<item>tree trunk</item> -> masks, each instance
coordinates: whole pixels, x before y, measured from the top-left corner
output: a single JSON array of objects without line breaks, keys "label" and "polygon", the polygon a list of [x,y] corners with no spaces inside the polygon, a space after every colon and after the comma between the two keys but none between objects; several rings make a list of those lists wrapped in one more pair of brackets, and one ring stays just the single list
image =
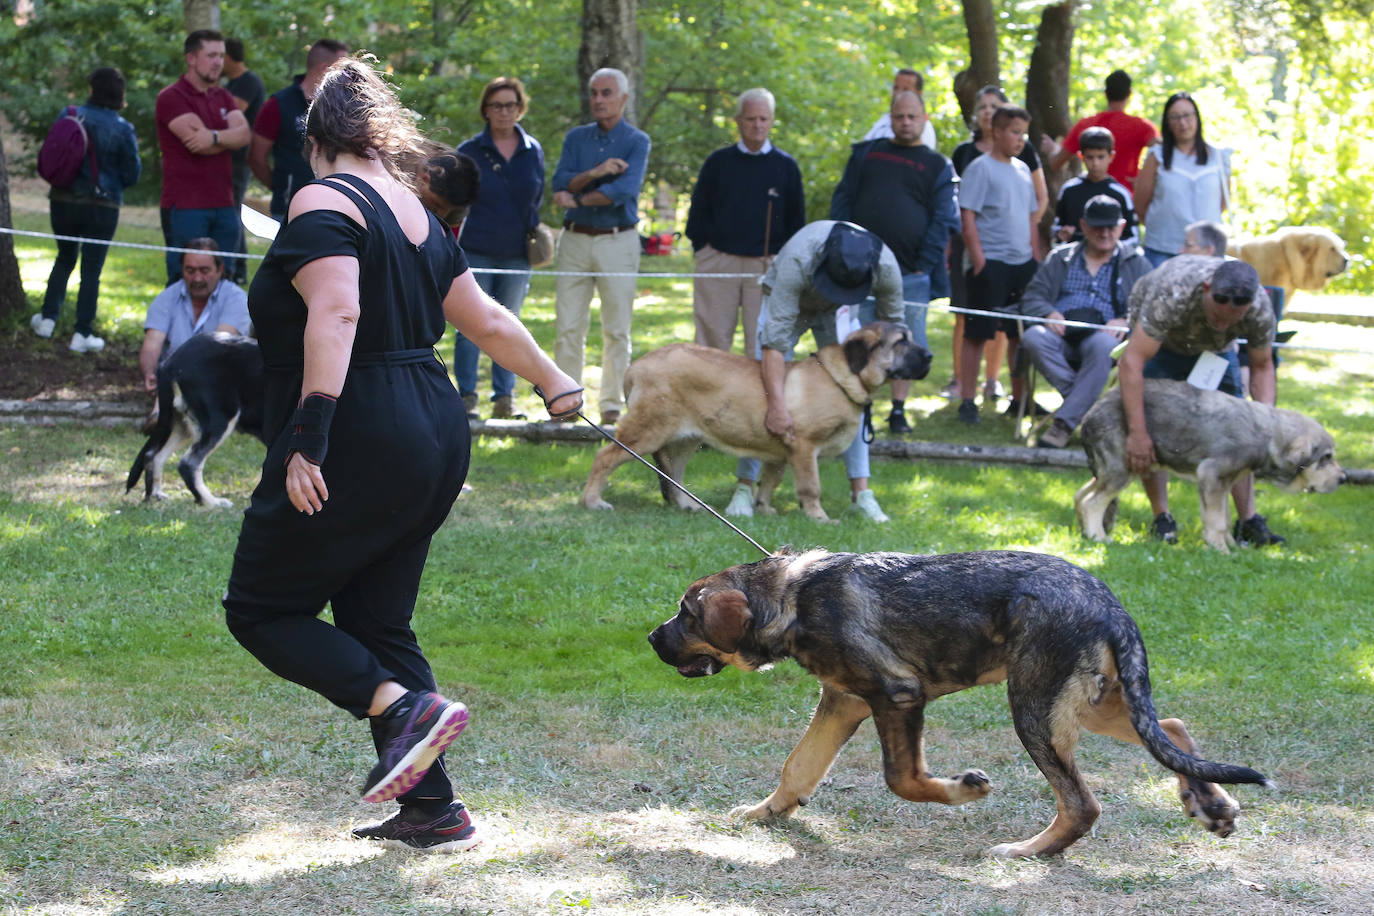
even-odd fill
[{"label": "tree trunk", "polygon": [[978,90],[984,86],[998,84],[1000,79],[997,24],[991,0],[963,0],[963,10],[969,45],[969,66],[954,76],[953,88],[966,123],[972,123],[972,116]]},{"label": "tree trunk", "polygon": [[579,92],[584,120],[590,120],[590,110],[588,104],[588,81],[595,71],[603,67],[613,67],[625,73],[631,86],[631,93],[624,112],[625,119],[635,123],[636,91],[638,67],[636,49],[639,44],[636,23],[636,0],[583,0],[583,11],[581,23],[581,41],[578,57]]},{"label": "tree trunk", "polygon": [[201,29],[210,29],[219,30],[221,22],[219,4],[218,0],[183,0],[183,12],[185,29],[187,33]]},{"label": "tree trunk", "polygon": [[1068,89],[1074,26],[1072,21],[1077,0],[1064,0],[1056,5],[1044,7],[1027,75],[1026,96],[1027,108],[1031,115],[1030,139],[1038,152],[1041,136],[1063,137],[1072,126],[1068,109]]},{"label": "tree trunk", "polygon": [[[14,249],[14,236],[0,233],[0,315],[5,315],[18,311],[27,311],[27,302],[23,289],[17,260]],[[0,226],[12,228],[13,222],[10,201],[7,165],[2,139],[0,142]]]},{"label": "tree trunk", "polygon": [[[1068,89],[1074,27],[1073,18],[1076,0],[1064,0],[1056,5],[1043,7],[1035,45],[1027,74],[1026,101],[1031,118],[1028,141],[1043,158],[1042,137],[1062,139],[1072,126],[1068,109]],[[1051,205],[1043,215],[1040,226],[1043,239],[1048,242],[1054,214],[1053,202],[1057,200],[1059,189],[1070,174],[1069,170],[1051,170],[1046,161],[1044,171]]]}]

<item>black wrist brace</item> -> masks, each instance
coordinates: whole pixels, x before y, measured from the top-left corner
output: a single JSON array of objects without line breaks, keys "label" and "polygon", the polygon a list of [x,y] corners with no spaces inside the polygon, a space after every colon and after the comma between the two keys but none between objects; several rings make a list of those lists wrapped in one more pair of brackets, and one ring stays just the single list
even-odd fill
[{"label": "black wrist brace", "polygon": [[315,392],[301,399],[288,424],[291,430],[287,446],[287,461],[293,452],[299,452],[308,461],[317,466],[322,464],[328,450],[328,435],[337,402],[335,397]]}]

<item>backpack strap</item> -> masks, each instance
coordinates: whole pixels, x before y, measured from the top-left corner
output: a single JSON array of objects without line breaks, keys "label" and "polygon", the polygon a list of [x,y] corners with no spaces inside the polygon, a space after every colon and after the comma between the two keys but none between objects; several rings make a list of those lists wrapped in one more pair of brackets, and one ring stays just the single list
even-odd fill
[{"label": "backpack strap", "polygon": [[69,110],[72,116],[76,118],[82,129],[85,137],[92,185],[96,197],[103,197],[104,195],[100,188],[99,179],[99,170],[94,133],[91,127],[87,125],[75,106],[71,106]]}]

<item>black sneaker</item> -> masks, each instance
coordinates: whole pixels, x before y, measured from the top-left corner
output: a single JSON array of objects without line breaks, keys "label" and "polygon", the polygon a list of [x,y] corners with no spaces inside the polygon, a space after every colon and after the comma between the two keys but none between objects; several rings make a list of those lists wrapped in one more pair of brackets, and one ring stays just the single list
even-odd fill
[{"label": "black sneaker", "polygon": [[363,800],[374,803],[394,799],[417,785],[436,758],[453,742],[466,725],[469,715],[464,705],[428,691],[410,691],[390,706],[381,716],[382,723],[389,733],[383,744],[378,764],[373,768],[363,789]]},{"label": "black sneaker", "polygon": [[1161,513],[1155,517],[1151,525],[1150,533],[1152,538],[1168,544],[1176,544],[1178,539],[1176,521],[1168,511]]},{"label": "black sneaker", "polygon": [[1281,545],[1286,543],[1286,538],[1272,532],[1268,529],[1265,517],[1256,513],[1250,518],[1243,521],[1237,520],[1233,527],[1233,537],[1240,546],[1261,546]]},{"label": "black sneaker", "polygon": [[354,838],[383,842],[387,845],[408,847],[426,852],[452,853],[468,850],[479,844],[482,838],[461,801],[455,801],[437,815],[418,806],[403,805],[396,815],[378,824],[352,829]]},{"label": "black sneaker", "polygon": [[[1051,412],[1032,400],[1027,411],[1027,415],[1037,418],[1045,417],[1050,415]],[[1020,410],[1020,399],[1012,398],[1009,402],[1004,412],[1004,416],[1015,418],[1018,414]]]},{"label": "black sneaker", "polygon": [[903,411],[894,409],[888,417],[888,421],[889,432],[894,435],[904,435],[913,432],[913,429],[908,422]]},{"label": "black sneaker", "polygon": [[963,399],[958,408],[958,416],[959,420],[967,424],[976,424],[980,422],[978,410],[976,403],[971,399]]}]

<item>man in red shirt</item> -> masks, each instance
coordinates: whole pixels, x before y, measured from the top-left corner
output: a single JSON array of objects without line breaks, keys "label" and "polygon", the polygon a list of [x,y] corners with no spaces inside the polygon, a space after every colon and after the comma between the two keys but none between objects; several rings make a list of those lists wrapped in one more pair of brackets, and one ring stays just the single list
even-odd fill
[{"label": "man in red shirt", "polygon": [[1132,82],[1128,74],[1121,70],[1115,70],[1108,76],[1105,86],[1107,101],[1106,110],[1082,119],[1074,125],[1057,152],[1046,152],[1052,169],[1063,169],[1079,151],[1078,138],[1086,128],[1097,126],[1104,127],[1112,133],[1116,153],[1108,167],[1108,174],[1134,191],[1134,180],[1139,171],[1141,152],[1159,137],[1155,124],[1146,119],[1125,113],[1131,94]]},{"label": "man in red shirt", "polygon": [[[252,130],[232,95],[218,85],[224,62],[225,46],[222,34],[213,30],[196,30],[189,34],[183,44],[187,70],[176,82],[159,92],[155,108],[156,129],[162,160],[162,203],[164,236],[169,247],[178,248],[191,239],[201,237],[213,238],[224,252],[234,251],[240,228],[239,215],[234,205],[231,152],[248,145]],[[167,252],[169,284],[180,278],[181,253]]]}]

